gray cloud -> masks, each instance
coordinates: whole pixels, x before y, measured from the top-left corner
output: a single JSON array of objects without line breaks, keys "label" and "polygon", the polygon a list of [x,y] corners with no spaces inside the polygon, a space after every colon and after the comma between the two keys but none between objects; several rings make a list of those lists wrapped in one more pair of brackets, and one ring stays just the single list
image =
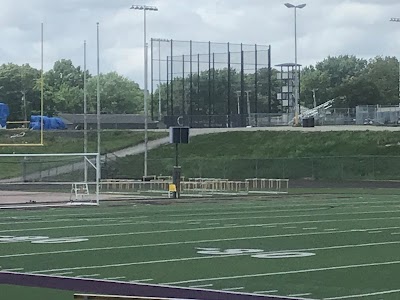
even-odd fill
[{"label": "gray cloud", "polygon": [[[143,56],[143,17],[141,12],[128,9],[136,1],[116,0],[2,0],[2,10],[0,10],[0,62],[29,63],[36,67],[40,67],[40,23],[45,22],[45,68],[50,68],[55,61],[62,58],[71,58],[75,64],[82,64],[83,39],[88,41],[89,57],[88,65],[94,74],[96,63],[96,22],[100,22],[101,34],[101,68],[103,72],[115,70],[142,84]],[[254,0],[250,1],[234,0],[160,0],[156,1],[142,0],[140,4],[153,4],[159,6],[159,12],[148,13],[148,23],[149,37],[170,38],[180,40],[192,40],[225,42],[271,44],[273,52],[273,64],[294,60],[293,11],[283,7],[284,0]],[[400,10],[400,3],[396,0],[305,0],[307,7],[298,12],[299,62],[304,65],[313,64],[329,55],[352,54],[368,58],[378,55],[400,55],[400,23],[389,23],[390,17],[400,17],[392,13]]]}]

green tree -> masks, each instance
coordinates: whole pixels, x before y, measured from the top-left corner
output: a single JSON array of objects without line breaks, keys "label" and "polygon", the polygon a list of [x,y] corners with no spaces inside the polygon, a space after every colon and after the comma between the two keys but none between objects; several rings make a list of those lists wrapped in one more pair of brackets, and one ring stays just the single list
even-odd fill
[{"label": "green tree", "polygon": [[[134,114],[143,113],[143,93],[138,84],[125,77],[120,75],[115,72],[111,72],[109,73],[100,75],[100,85],[101,109],[102,113],[112,113],[121,114],[125,113]],[[93,113],[96,111],[97,91],[97,76],[88,79],[88,110]]]},{"label": "green tree", "polygon": [[[83,84],[84,84],[83,80],[84,74],[83,70],[81,70],[80,66],[76,67],[73,64],[71,60],[62,59],[56,62],[55,63],[52,69],[45,73],[45,81],[48,85],[53,87],[54,90],[59,90],[62,86],[77,87],[83,90]],[[90,77],[90,73],[87,73],[87,76]]]},{"label": "green tree", "polygon": [[40,76],[40,72],[27,64],[20,66],[11,63],[9,64],[4,64],[0,66],[0,102],[3,102],[9,105],[10,111],[10,116],[9,120],[16,121],[23,121],[26,113],[28,120],[32,110],[40,109],[40,89],[38,89]]},{"label": "green tree", "polygon": [[338,88],[338,93],[344,97],[336,100],[336,107],[345,107],[354,108],[359,105],[369,105],[382,104],[378,102],[382,97],[379,89],[375,82],[371,80],[365,76],[360,76],[349,79]]},{"label": "green tree", "polygon": [[329,57],[313,66],[304,68],[301,75],[301,102],[305,105],[311,107],[313,102],[312,93],[312,89],[318,89],[317,105],[332,99],[342,97],[342,85],[361,75],[365,72],[368,63],[365,59],[360,59],[354,56],[344,55],[336,57]]},{"label": "green tree", "polygon": [[370,60],[366,69],[364,72],[365,76],[369,81],[374,83],[380,92],[380,99],[376,99],[376,103],[373,104],[392,105],[399,103],[399,65],[398,60],[394,57],[376,57]]}]

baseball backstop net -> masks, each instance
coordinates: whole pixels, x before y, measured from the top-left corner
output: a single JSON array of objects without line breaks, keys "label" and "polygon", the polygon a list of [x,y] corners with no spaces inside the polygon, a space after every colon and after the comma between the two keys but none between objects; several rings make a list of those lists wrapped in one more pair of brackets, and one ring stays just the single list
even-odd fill
[{"label": "baseball backstop net", "polygon": [[157,39],[151,39],[151,115],[153,120],[157,119],[164,122],[168,126],[184,125],[194,127],[242,127],[257,124],[257,114],[271,112],[271,46],[224,43],[184,41]]}]

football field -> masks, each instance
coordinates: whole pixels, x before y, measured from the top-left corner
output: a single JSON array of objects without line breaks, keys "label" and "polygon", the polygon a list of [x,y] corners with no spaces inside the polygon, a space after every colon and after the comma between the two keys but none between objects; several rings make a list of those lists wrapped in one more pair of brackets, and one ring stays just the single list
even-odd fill
[{"label": "football field", "polygon": [[[328,195],[265,197],[195,200],[189,202],[171,203],[167,200],[151,204],[139,203],[104,204],[99,207],[57,208],[42,210],[0,210],[0,266],[3,271],[134,282],[268,295],[285,296],[312,299],[400,299],[400,282],[397,276],[400,272],[400,195],[345,195]],[[0,285],[0,292],[12,293],[15,288]],[[59,299],[72,299],[73,293],[61,292]],[[54,291],[46,298],[46,293],[41,295],[41,300],[54,299]]]}]

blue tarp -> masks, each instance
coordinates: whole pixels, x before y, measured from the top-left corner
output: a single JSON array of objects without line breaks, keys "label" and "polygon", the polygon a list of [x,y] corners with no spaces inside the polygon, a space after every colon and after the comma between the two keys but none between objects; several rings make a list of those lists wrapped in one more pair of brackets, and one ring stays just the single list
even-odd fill
[{"label": "blue tarp", "polygon": [[8,105],[3,103],[0,103],[0,126],[3,128],[5,128],[7,124],[7,119],[10,114],[10,110],[8,109]]},{"label": "blue tarp", "polygon": [[[65,123],[63,122],[61,118],[55,117],[48,117],[44,116],[43,119],[43,129],[46,130],[62,130],[66,129]],[[41,128],[41,116],[33,115],[31,118],[30,128],[34,130],[40,130]]]}]

